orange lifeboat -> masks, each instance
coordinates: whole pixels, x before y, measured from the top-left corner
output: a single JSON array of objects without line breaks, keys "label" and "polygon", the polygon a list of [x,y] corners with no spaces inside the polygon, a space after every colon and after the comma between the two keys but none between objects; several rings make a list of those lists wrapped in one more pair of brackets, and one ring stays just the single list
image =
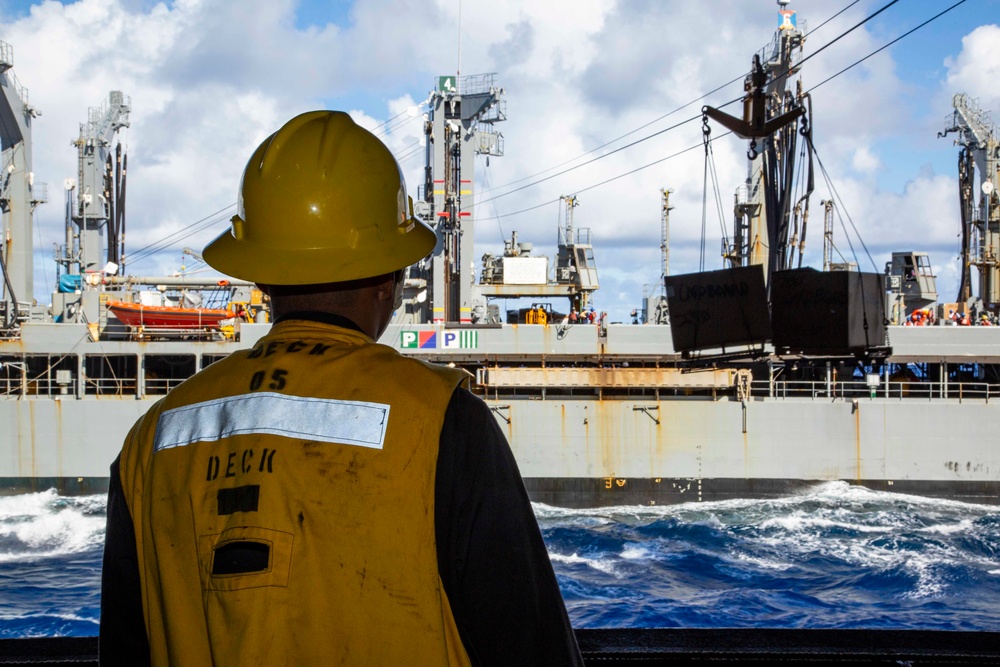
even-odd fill
[{"label": "orange lifeboat", "polygon": [[140,304],[115,301],[107,301],[108,308],[120,321],[129,326],[157,328],[188,329],[220,328],[220,320],[234,317],[233,313],[224,309],[190,308],[163,306],[148,306]]}]

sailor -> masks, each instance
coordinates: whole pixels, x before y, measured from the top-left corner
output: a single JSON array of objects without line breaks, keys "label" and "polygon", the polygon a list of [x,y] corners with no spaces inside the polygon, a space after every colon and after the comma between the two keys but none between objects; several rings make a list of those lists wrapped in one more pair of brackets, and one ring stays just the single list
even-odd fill
[{"label": "sailor", "polygon": [[391,347],[375,344],[401,301],[404,268],[426,256],[436,244],[435,232],[413,215],[399,168],[387,147],[343,112],[317,111],[295,117],[256,148],[244,172],[232,227],[204,248],[204,261],[223,273],[255,282],[270,296],[275,325],[259,343],[211,365],[167,395],[135,424],[111,470],[101,603],[100,654],[101,664],[206,665],[469,665],[583,664],[553,571],[510,447],[486,405],[466,389],[468,373],[402,356]]}]

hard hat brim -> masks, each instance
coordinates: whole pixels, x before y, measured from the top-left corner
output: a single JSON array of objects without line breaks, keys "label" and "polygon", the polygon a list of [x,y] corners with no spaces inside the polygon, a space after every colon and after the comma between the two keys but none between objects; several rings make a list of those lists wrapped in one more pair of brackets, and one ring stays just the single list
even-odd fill
[{"label": "hard hat brim", "polygon": [[[230,228],[223,232],[203,249],[203,260],[217,270],[231,277],[266,285],[300,285],[344,282],[387,274],[409,266],[430,254],[437,242],[436,233],[419,218],[413,218],[413,226],[406,234],[415,236],[404,245],[392,244],[391,252],[346,253],[342,252],[332,253],[329,248],[277,248],[272,245],[265,246],[235,238]],[[330,254],[336,254],[337,259],[333,260]]]}]

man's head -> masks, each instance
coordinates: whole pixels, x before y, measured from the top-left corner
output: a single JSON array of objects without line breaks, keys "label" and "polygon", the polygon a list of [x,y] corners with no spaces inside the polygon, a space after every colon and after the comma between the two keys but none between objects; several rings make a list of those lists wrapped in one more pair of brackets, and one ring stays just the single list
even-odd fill
[{"label": "man's head", "polygon": [[353,281],[320,284],[298,285],[277,285],[257,284],[261,289],[270,296],[272,313],[275,318],[294,312],[314,312],[333,313],[349,318],[374,340],[379,338],[387,326],[393,313],[401,304],[404,269],[395,272]]},{"label": "man's head", "polygon": [[316,310],[335,303],[353,303],[371,309],[385,300],[369,301],[389,289],[391,307],[401,284],[401,270],[429,254],[436,242],[435,233],[414,215],[399,167],[388,148],[366,130],[356,125],[345,112],[315,111],[294,117],[255,150],[247,165],[241,181],[237,213],[232,219],[231,228],[207,245],[202,256],[210,266],[228,275],[264,285],[277,311],[289,312],[289,304]]}]

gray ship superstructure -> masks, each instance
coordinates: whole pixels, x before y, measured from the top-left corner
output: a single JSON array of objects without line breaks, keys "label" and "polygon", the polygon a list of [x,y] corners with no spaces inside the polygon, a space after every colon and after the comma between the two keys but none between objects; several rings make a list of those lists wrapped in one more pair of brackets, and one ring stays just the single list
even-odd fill
[{"label": "gray ship superstructure", "polygon": [[[576,223],[586,216],[574,195],[566,195],[556,258],[552,261],[514,234],[501,254],[474,257],[475,155],[503,155],[504,92],[493,75],[441,78],[430,97],[425,125],[427,160],[416,209],[439,234],[435,252],[407,274],[404,304],[381,341],[410,356],[466,367],[509,440],[532,499],[558,505],[651,504],[776,495],[822,481],[841,480],[883,490],[997,502],[1000,492],[1000,327],[944,324],[946,310],[992,317],[998,305],[990,295],[937,305],[934,276],[926,253],[896,252],[874,289],[879,315],[872,311],[871,277],[824,253],[826,273],[849,295],[862,286],[860,320],[849,302],[842,317],[817,322],[812,329],[847,330],[844,345],[822,342],[815,331],[778,332],[779,322],[764,303],[766,334],[735,332],[748,340],[706,347],[706,327],[692,329],[692,321],[722,322],[731,311],[686,310],[675,287],[687,285],[685,295],[737,295],[742,291],[668,275],[669,190],[663,189],[660,225],[665,285],[648,293],[637,324],[572,323],[569,314],[585,312],[599,286],[594,238]],[[237,348],[253,346],[267,330],[265,301],[253,287],[233,281],[224,287],[234,319],[219,329],[176,331],[122,325],[107,309],[108,300],[140,301],[158,294],[162,305],[184,307],[184,291],[206,286],[187,279],[130,278],[119,269],[128,255],[86,261],[93,271],[80,270],[79,288],[52,300],[55,319],[24,303],[31,263],[5,249],[7,286],[6,337],[0,344],[0,484],[8,493],[56,486],[68,492],[99,491],[106,487],[108,466],[133,422],[171,387]],[[780,169],[812,123],[793,81],[805,34],[791,17],[756,60],[748,81],[744,117],[733,121],[751,141],[748,180],[736,193],[734,234],[724,249],[728,269],[760,276],[762,292],[802,289],[787,277],[799,275],[808,219],[808,199],[792,199],[793,186]],[[997,210],[995,161],[976,168],[976,151],[995,146],[995,129],[990,138],[961,134],[973,168],[969,182],[985,195],[968,208],[969,265],[984,271]],[[5,114],[31,120],[25,97],[12,96],[10,68],[4,72]],[[28,209],[39,197],[25,187],[3,190],[11,209]],[[88,229],[69,214],[65,259],[79,257],[77,237]],[[900,326],[918,311],[939,314],[937,326]],[[30,240],[30,221],[9,223],[15,245]],[[823,203],[824,243],[832,233],[833,206]],[[499,299],[522,298],[529,306],[501,313]],[[106,230],[117,214],[109,211],[97,226]],[[706,113],[706,125],[723,122],[719,112]],[[968,116],[956,111],[955,129]],[[783,116],[780,128],[767,123]]]}]

